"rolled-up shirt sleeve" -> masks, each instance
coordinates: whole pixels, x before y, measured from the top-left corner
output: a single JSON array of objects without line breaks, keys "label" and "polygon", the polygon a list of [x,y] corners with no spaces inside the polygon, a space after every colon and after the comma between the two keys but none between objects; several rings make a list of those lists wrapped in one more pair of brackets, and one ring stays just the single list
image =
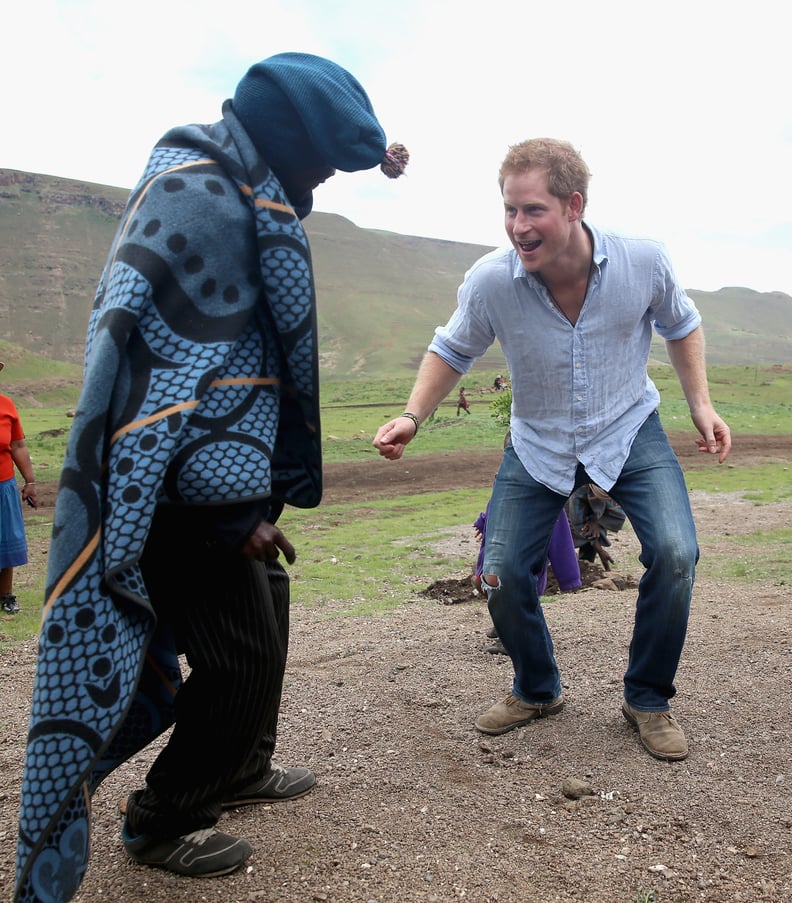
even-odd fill
[{"label": "rolled-up shirt sleeve", "polygon": [[664,246],[658,245],[654,276],[654,301],[650,310],[654,321],[654,329],[666,341],[683,339],[701,325],[702,318],[695,304],[678,283],[670,259]]},{"label": "rolled-up shirt sleeve", "polygon": [[[487,291],[486,286],[479,285],[478,277],[482,261],[478,261],[466,274],[457,294],[457,308],[445,325],[437,328],[428,350],[437,353],[448,365],[461,374],[467,373],[477,358],[482,356],[493,343],[496,337],[493,327],[487,315],[484,300]],[[494,255],[484,255],[483,261]]]},{"label": "rolled-up shirt sleeve", "polygon": [[475,357],[463,354],[454,350],[443,337],[440,333],[440,330],[436,330],[435,335],[427,349],[439,355],[447,365],[461,374],[466,374],[475,361]]}]

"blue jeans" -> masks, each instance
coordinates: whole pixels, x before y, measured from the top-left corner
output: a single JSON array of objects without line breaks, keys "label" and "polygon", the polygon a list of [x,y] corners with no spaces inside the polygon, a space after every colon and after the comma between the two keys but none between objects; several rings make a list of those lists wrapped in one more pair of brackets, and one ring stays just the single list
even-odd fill
[{"label": "blue jeans", "polygon": [[[695,571],[699,553],[692,513],[683,474],[656,412],[647,419],[636,436],[624,468],[609,494],[622,506],[641,545],[640,560],[645,570],[640,582],[624,687],[625,701],[639,711],[667,711],[675,691],[674,680],[685,639]],[[486,592],[492,621],[514,665],[513,695],[531,704],[546,704],[561,695],[561,679],[552,643],[537,592],[537,581],[543,570],[552,531],[566,498],[535,481],[523,467],[511,446],[507,446],[495,481],[487,525],[482,585]],[[576,485],[590,481],[582,466],[576,475]],[[497,586],[489,586],[485,577],[497,578]]]}]

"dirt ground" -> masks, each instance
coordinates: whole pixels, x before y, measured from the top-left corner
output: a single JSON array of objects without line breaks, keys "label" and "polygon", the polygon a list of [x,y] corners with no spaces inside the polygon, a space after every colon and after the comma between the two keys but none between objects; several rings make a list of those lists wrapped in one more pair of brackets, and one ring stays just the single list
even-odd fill
[{"label": "dirt ground", "polygon": [[[792,653],[792,587],[760,575],[750,582],[718,576],[697,579],[687,644],[678,674],[674,711],[686,731],[692,753],[685,762],[669,764],[648,757],[620,712],[621,687],[640,571],[634,535],[628,527],[612,539],[618,590],[595,583],[606,575],[597,567],[586,568],[583,590],[550,597],[545,607],[564,681],[566,706],[560,714],[497,738],[483,737],[472,725],[477,715],[510,689],[512,670],[506,656],[488,654],[486,605],[462,572],[430,587],[405,587],[403,604],[386,618],[338,617],[333,609],[293,608],[290,653],[279,729],[278,762],[311,765],[319,778],[314,792],[293,802],[234,810],[222,816],[222,829],[247,836],[256,850],[247,867],[226,878],[196,882],[128,863],[120,843],[117,800],[141,783],[156,750],[151,747],[109,777],[94,798],[93,853],[89,871],[76,900],[169,903],[315,903],[443,903],[456,900],[508,903],[747,903],[792,901],[792,827],[790,746]],[[402,461],[326,466],[326,503],[491,484],[500,453],[424,457],[409,454]],[[35,645],[19,644],[0,658],[0,894],[11,899],[16,825]],[[790,527],[792,502],[756,507],[735,495],[693,492],[703,561],[721,561],[739,535]],[[791,437],[741,437],[725,467],[772,460],[792,464]],[[686,434],[671,438],[684,467],[715,467]],[[467,522],[438,542],[436,550],[470,548],[471,568],[477,548]],[[51,503],[55,487],[41,486],[41,501]]]}]

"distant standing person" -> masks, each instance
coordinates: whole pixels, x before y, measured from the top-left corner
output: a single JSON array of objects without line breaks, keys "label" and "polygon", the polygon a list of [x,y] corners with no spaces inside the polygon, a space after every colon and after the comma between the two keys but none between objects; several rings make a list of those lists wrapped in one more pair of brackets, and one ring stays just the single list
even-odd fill
[{"label": "distant standing person", "polygon": [[457,407],[456,416],[460,416],[460,410],[464,410],[470,416],[470,406],[465,393],[465,389],[463,386],[459,391]]},{"label": "distant standing person", "polygon": [[[0,394],[0,606],[5,613],[14,614],[19,612],[20,608],[13,590],[14,568],[27,564],[27,544],[22,506],[22,501],[34,508],[38,507],[33,467],[20,418],[14,403],[10,397]],[[19,471],[24,482],[20,492],[15,475],[15,468]],[[4,369],[4,364],[0,361],[0,371]]]},{"label": "distant standing person", "polygon": [[675,676],[684,644],[699,549],[685,479],[657,415],[661,398],[647,371],[653,327],[662,336],[699,434],[698,448],[725,461],[731,446],[730,431],[709,400],[700,313],[678,283],[666,251],[659,242],[602,231],[584,219],[590,173],[582,158],[568,142],[539,138],[510,147],[499,173],[509,247],[490,252],[472,266],[459,290],[457,309],[445,326],[438,328],[422,363],[404,414],[380,427],[373,442],[382,456],[398,460],[429,412],[498,338],[507,361],[512,382],[511,443],[505,450],[495,482],[488,521],[483,578],[492,620],[515,668],[511,693],[477,718],[476,727],[485,734],[500,734],[561,710],[564,704],[561,677],[533,577],[541,572],[551,531],[569,495],[581,484],[594,481],[620,503],[639,540],[645,572],[640,583],[623,689],[622,711],[650,755],[671,761],[689,755],[684,732],[670,712]]}]

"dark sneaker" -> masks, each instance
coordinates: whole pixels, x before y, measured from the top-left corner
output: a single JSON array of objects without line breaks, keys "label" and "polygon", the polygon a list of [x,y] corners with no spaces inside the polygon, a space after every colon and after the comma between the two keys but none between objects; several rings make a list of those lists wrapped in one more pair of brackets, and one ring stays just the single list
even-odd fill
[{"label": "dark sneaker", "polygon": [[479,717],[475,723],[476,728],[483,733],[494,735],[502,734],[511,730],[525,725],[539,718],[555,714],[563,708],[564,702],[563,697],[559,697],[547,704],[535,705],[524,702],[511,693],[505,699],[494,705]]},{"label": "dark sneaker", "polygon": [[288,768],[271,763],[269,768],[261,778],[233,794],[221,804],[225,809],[252,804],[278,802],[302,797],[312,789],[316,782],[316,778],[313,772],[305,767]]},{"label": "dark sneaker", "polygon": [[498,637],[497,629],[493,626],[486,631],[486,636],[491,639],[494,639]]},{"label": "dark sneaker", "polygon": [[0,604],[6,613],[14,614],[20,612],[20,607],[14,594],[8,594],[0,597]]},{"label": "dark sneaker", "polygon": [[486,652],[490,654],[497,654],[508,655],[507,651],[499,639],[496,639],[496,642],[492,645],[486,648]]},{"label": "dark sneaker", "polygon": [[686,739],[681,727],[670,712],[645,712],[634,709],[625,700],[622,707],[622,711],[625,718],[632,726],[638,730],[641,743],[648,752],[656,758],[668,761],[676,761],[684,759],[688,756],[688,747]]},{"label": "dark sneaker", "polygon": [[121,835],[127,855],[136,862],[190,877],[201,878],[221,876],[234,871],[246,861],[254,851],[247,840],[218,832],[215,828],[202,829],[170,840],[159,840],[143,835],[134,836],[129,833],[126,822]]}]

